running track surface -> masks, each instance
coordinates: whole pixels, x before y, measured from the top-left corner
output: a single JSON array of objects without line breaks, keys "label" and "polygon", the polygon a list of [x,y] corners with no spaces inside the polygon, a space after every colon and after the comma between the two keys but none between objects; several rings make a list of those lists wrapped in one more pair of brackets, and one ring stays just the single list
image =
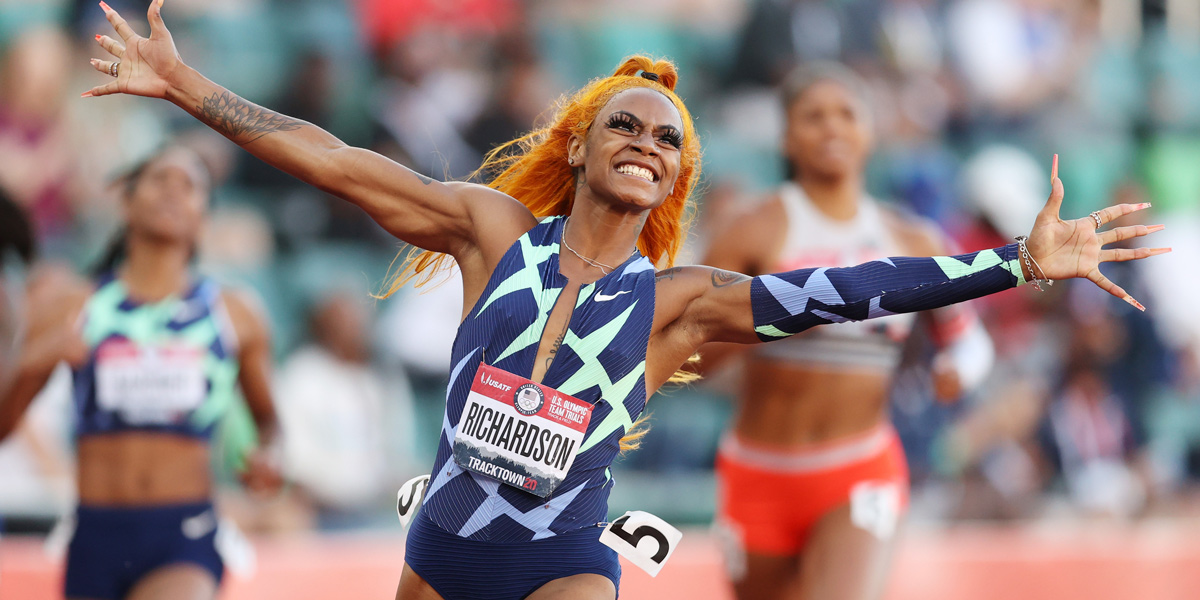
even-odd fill
[{"label": "running track surface", "polygon": [[[1006,527],[962,526],[947,530],[907,531],[886,600],[970,599],[975,600],[1123,600],[1128,599],[1179,600],[1200,598],[1200,524],[1179,522],[1143,524],[1137,528],[1104,524]],[[403,560],[402,539],[387,537],[316,535],[256,541],[258,571],[252,579],[227,578],[222,600],[294,600],[342,598],[391,600]],[[730,589],[723,577],[717,546],[704,530],[686,531],[683,542],[656,580],[625,563],[621,598],[626,600],[731,599]],[[59,598],[60,565],[44,556],[39,538],[7,538],[0,541],[0,600]]]}]

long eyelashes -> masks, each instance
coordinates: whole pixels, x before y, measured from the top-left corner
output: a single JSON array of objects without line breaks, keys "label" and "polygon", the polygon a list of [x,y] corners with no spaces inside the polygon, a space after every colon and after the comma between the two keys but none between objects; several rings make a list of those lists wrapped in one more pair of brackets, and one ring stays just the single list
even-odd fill
[{"label": "long eyelashes", "polygon": [[606,126],[612,129],[624,129],[630,132],[635,132],[638,125],[634,120],[627,115],[620,113],[616,113],[611,116]]},{"label": "long eyelashes", "polygon": [[[611,129],[619,129],[627,131],[631,133],[636,133],[641,124],[626,114],[622,113],[615,113],[609,119],[606,126]],[[683,141],[683,136],[679,131],[673,128],[669,128],[663,130],[658,139],[663,142],[677,149],[681,149]]]},{"label": "long eyelashes", "polygon": [[660,139],[677,149],[682,148],[683,137],[680,132],[674,129],[670,129],[663,132],[663,133]]}]

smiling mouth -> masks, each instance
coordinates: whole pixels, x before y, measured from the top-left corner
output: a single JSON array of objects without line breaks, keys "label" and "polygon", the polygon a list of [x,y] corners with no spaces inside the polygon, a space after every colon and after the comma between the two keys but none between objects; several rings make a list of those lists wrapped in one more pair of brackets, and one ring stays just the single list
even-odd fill
[{"label": "smiling mouth", "polygon": [[616,168],[616,172],[640,178],[652,183],[656,181],[654,173],[651,170],[631,164],[625,164]]}]

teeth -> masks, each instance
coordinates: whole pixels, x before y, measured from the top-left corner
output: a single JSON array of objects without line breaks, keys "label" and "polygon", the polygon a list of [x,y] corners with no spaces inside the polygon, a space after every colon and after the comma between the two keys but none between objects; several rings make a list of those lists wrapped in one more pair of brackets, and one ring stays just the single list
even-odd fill
[{"label": "teeth", "polygon": [[616,170],[620,173],[630,175],[642,178],[653,183],[654,179],[653,172],[648,169],[629,164],[619,166]]}]

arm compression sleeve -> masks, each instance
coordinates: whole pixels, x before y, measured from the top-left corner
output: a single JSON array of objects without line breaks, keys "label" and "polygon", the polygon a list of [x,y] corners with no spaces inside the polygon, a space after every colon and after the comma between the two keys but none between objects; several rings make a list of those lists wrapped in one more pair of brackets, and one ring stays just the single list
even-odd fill
[{"label": "arm compression sleeve", "polygon": [[765,342],[784,338],[820,324],[858,321],[900,313],[914,312],[941,307],[1001,291],[1025,283],[1020,264],[1017,244],[1010,244],[1004,247],[949,257],[904,257],[883,259],[845,268],[809,268],[753,278],[751,289],[751,299],[755,330],[759,339]]}]

